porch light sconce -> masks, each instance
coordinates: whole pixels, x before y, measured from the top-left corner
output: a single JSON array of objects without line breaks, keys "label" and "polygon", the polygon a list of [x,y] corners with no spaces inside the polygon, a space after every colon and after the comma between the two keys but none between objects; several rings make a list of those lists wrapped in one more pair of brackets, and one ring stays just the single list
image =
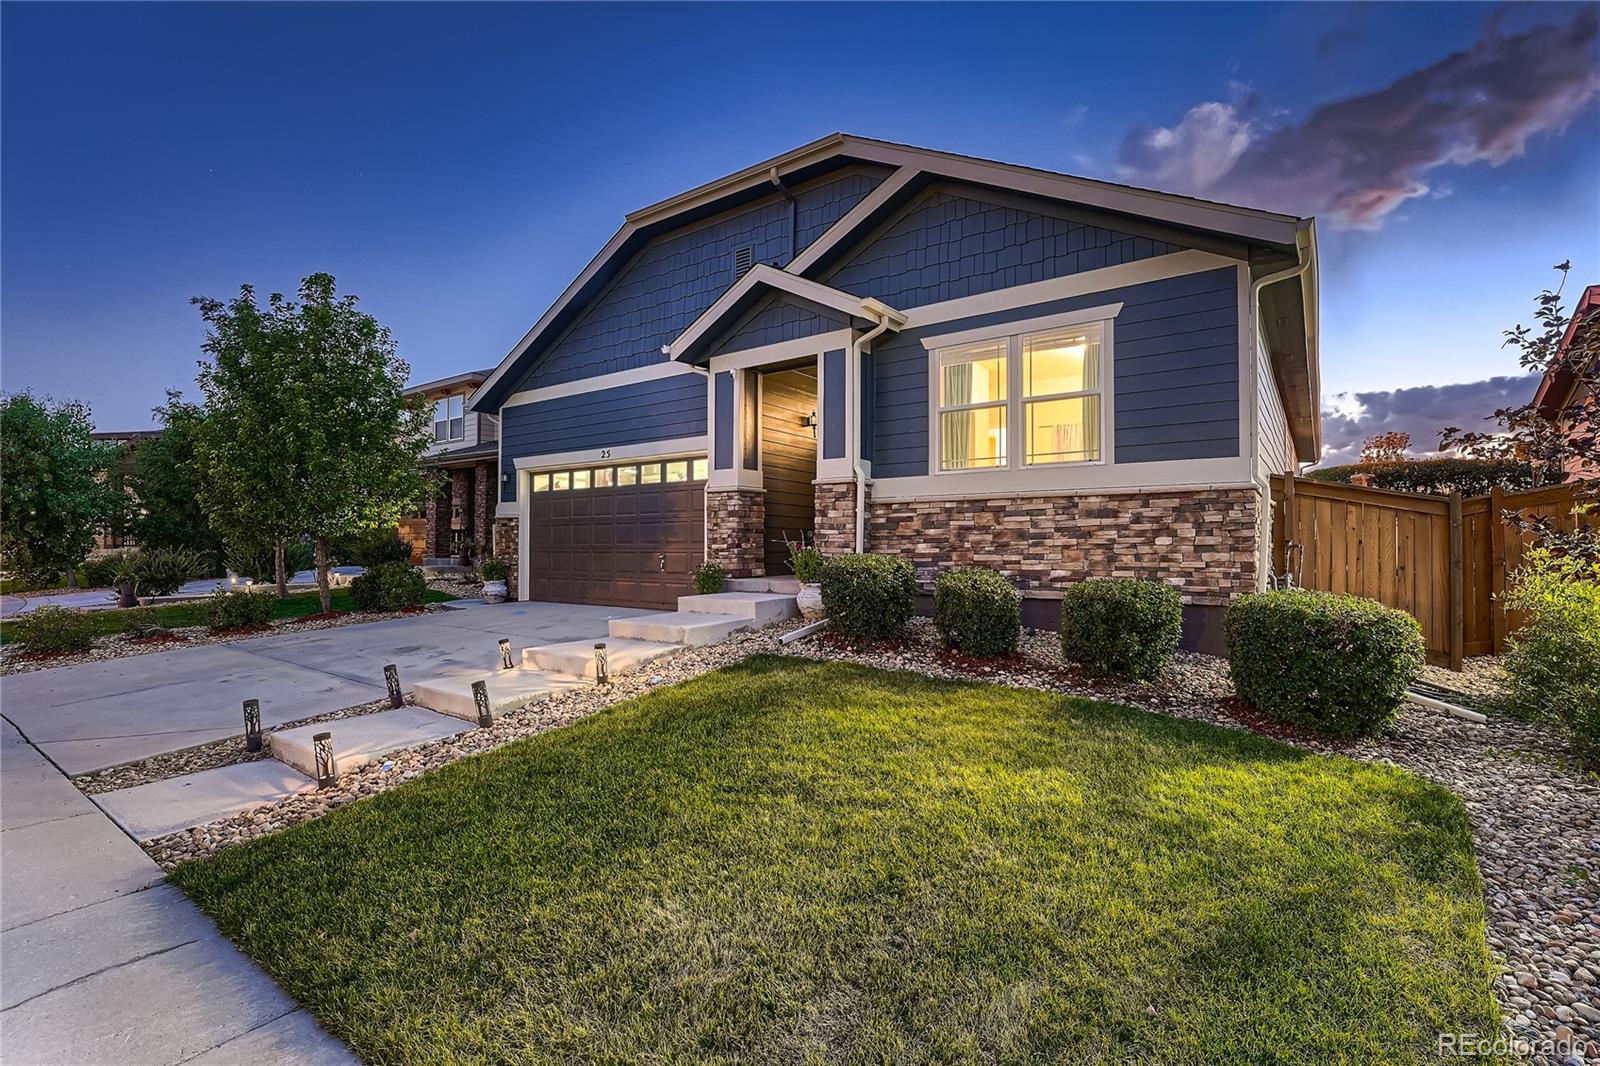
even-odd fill
[{"label": "porch light sconce", "polygon": [[513,660],[510,639],[501,638],[498,643],[501,656],[502,669],[513,669]]},{"label": "porch light sconce", "polygon": [[478,727],[487,729],[494,725],[494,717],[487,693],[486,681],[479,680],[472,683],[471,687],[477,716]]},{"label": "porch light sconce", "polygon": [[393,664],[384,666],[384,673],[390,706],[395,710],[403,706],[402,692],[398,675],[397,666]]},{"label": "porch light sconce", "polygon": [[607,656],[607,645],[603,642],[594,644],[595,658],[595,673],[597,685],[604,686],[609,684]]},{"label": "porch light sconce", "polygon": [[816,411],[812,411],[809,415],[803,416],[800,420],[800,424],[811,431],[813,438],[817,436],[818,418]]},{"label": "porch light sconce", "polygon": [[332,787],[335,781],[333,751],[331,740],[331,732],[324,731],[313,736],[313,746],[317,786],[321,788]]},{"label": "porch light sconce", "polygon": [[243,713],[245,728],[245,739],[247,751],[252,753],[259,752],[262,748],[262,736],[259,699],[245,699],[243,703]]}]

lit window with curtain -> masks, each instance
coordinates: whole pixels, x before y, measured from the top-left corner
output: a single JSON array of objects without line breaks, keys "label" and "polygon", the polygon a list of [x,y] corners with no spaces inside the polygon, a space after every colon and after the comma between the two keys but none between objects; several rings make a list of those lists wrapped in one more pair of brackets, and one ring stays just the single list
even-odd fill
[{"label": "lit window with curtain", "polygon": [[943,349],[939,354],[939,403],[940,469],[961,470],[1005,467],[1008,462],[1008,369],[1010,361],[1005,339]]},{"label": "lit window with curtain", "polygon": [[1024,464],[1031,465],[1097,461],[1101,455],[1100,328],[1098,324],[1087,327],[1039,333],[1021,338],[1023,385]]}]

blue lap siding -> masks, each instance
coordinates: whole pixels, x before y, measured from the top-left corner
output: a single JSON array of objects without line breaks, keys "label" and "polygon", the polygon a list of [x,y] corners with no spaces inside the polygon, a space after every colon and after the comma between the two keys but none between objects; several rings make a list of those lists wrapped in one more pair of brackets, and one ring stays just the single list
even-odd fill
[{"label": "blue lap siding", "polygon": [[[707,385],[700,374],[689,374],[547,400],[504,407],[501,414],[502,471],[513,472],[515,458],[590,449],[614,447],[705,435],[707,424]],[[503,484],[502,500],[514,500],[514,484]]]},{"label": "blue lap siding", "polygon": [[876,381],[875,477],[919,476],[929,474],[929,360],[922,338],[993,326],[1003,336],[1006,323],[1121,302],[1124,306],[1113,326],[1113,435],[1115,463],[1239,456],[1238,274],[1232,267],[1214,270],[907,330],[875,344]]}]

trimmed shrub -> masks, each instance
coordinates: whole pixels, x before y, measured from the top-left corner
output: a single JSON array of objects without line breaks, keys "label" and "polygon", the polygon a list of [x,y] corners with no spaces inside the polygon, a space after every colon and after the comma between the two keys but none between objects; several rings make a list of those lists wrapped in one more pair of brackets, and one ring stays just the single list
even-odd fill
[{"label": "trimmed shrub", "polygon": [[1178,590],[1161,582],[1130,579],[1094,579],[1071,585],[1063,595],[1060,626],[1060,644],[1065,659],[1076,663],[1091,677],[1151,681],[1160,677],[1176,652],[1182,629],[1182,603]]},{"label": "trimmed shrub", "polygon": [[1370,487],[1417,493],[1447,494],[1454,492],[1467,496],[1487,495],[1495,485],[1508,492],[1533,488],[1533,466],[1524,460],[1497,460],[1448,457],[1436,459],[1396,461],[1342,465],[1313,470],[1304,475],[1311,479],[1349,485],[1355,475],[1366,475]]},{"label": "trimmed shrub", "polygon": [[275,608],[275,596],[269,592],[254,592],[243,589],[231,590],[217,589],[207,601],[210,628],[217,631],[269,624],[273,617]]},{"label": "trimmed shrub", "polygon": [[367,612],[399,610],[420,605],[426,592],[426,580],[421,570],[406,563],[390,561],[377,564],[355,578],[350,587],[352,599],[357,610]]},{"label": "trimmed shrub", "polygon": [[1403,699],[1404,691],[1419,675],[1424,665],[1424,643],[1419,624],[1409,614],[1361,597],[1306,590],[1285,590],[1246,595],[1228,607],[1223,625],[1234,687],[1240,699],[1275,719],[1331,736],[1351,736],[1371,733],[1392,719]]},{"label": "trimmed shrub", "polygon": [[329,553],[342,564],[370,568],[384,563],[395,562],[410,564],[412,556],[412,545],[400,537],[397,528],[386,528],[370,532],[335,545]]},{"label": "trimmed shrub", "polygon": [[173,594],[185,583],[197,577],[207,569],[205,561],[192,551],[158,548],[135,552],[128,561],[128,569],[134,577],[137,595],[164,596]]},{"label": "trimmed shrub", "polygon": [[19,617],[12,624],[14,634],[28,651],[42,653],[57,653],[86,650],[92,647],[98,629],[87,612],[50,605],[46,605]]},{"label": "trimmed shrub", "polygon": [[1022,594],[996,571],[980,566],[945,571],[935,580],[933,598],[933,620],[945,645],[973,658],[991,657],[1015,652],[1020,638]]},{"label": "trimmed shrub", "polygon": [[693,587],[696,594],[706,595],[719,593],[723,591],[726,582],[725,573],[718,563],[707,561],[697,568],[694,574]]},{"label": "trimmed shrub", "polygon": [[823,565],[820,576],[823,604],[832,629],[842,637],[852,640],[874,640],[894,638],[901,635],[915,612],[917,591],[914,569],[908,561],[892,556],[872,554],[849,554],[830,559]]},{"label": "trimmed shrub", "polygon": [[820,550],[813,546],[800,545],[792,548],[790,559],[791,568],[797,580],[804,584],[811,584],[819,581],[824,562],[824,558]]},{"label": "trimmed shrub", "polygon": [[501,560],[491,559],[485,561],[481,567],[481,576],[483,581],[505,581],[509,574],[509,566]]},{"label": "trimmed shrub", "polygon": [[115,584],[116,576],[123,568],[127,552],[116,552],[85,561],[79,568],[78,572],[80,584],[87,588],[109,588]]},{"label": "trimmed shrub", "polygon": [[1538,718],[1556,717],[1571,730],[1573,752],[1592,766],[1600,767],[1600,563],[1577,556],[1559,556],[1544,547],[1527,552],[1523,566],[1512,577],[1506,598],[1508,608],[1527,612],[1527,620],[1510,638],[1510,649],[1502,661],[1510,687],[1506,699],[1512,711]]},{"label": "trimmed shrub", "polygon": [[127,637],[138,638],[159,635],[168,632],[167,628],[161,624],[154,608],[141,607],[128,609],[122,612],[122,631]]}]

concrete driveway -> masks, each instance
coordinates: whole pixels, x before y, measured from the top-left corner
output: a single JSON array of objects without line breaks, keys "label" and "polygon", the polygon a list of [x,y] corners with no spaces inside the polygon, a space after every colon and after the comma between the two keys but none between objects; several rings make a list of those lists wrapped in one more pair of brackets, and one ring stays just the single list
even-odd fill
[{"label": "concrete driveway", "polygon": [[383,665],[396,663],[405,689],[425,679],[491,671],[499,667],[498,638],[508,638],[519,655],[522,647],[606,636],[609,619],[651,613],[638,609],[543,603],[512,603],[491,606],[480,604],[406,618],[169,651],[11,676],[0,683],[0,712],[66,773],[74,775],[241,734],[243,699],[260,699],[263,725],[272,726],[376,699],[384,695]]}]

